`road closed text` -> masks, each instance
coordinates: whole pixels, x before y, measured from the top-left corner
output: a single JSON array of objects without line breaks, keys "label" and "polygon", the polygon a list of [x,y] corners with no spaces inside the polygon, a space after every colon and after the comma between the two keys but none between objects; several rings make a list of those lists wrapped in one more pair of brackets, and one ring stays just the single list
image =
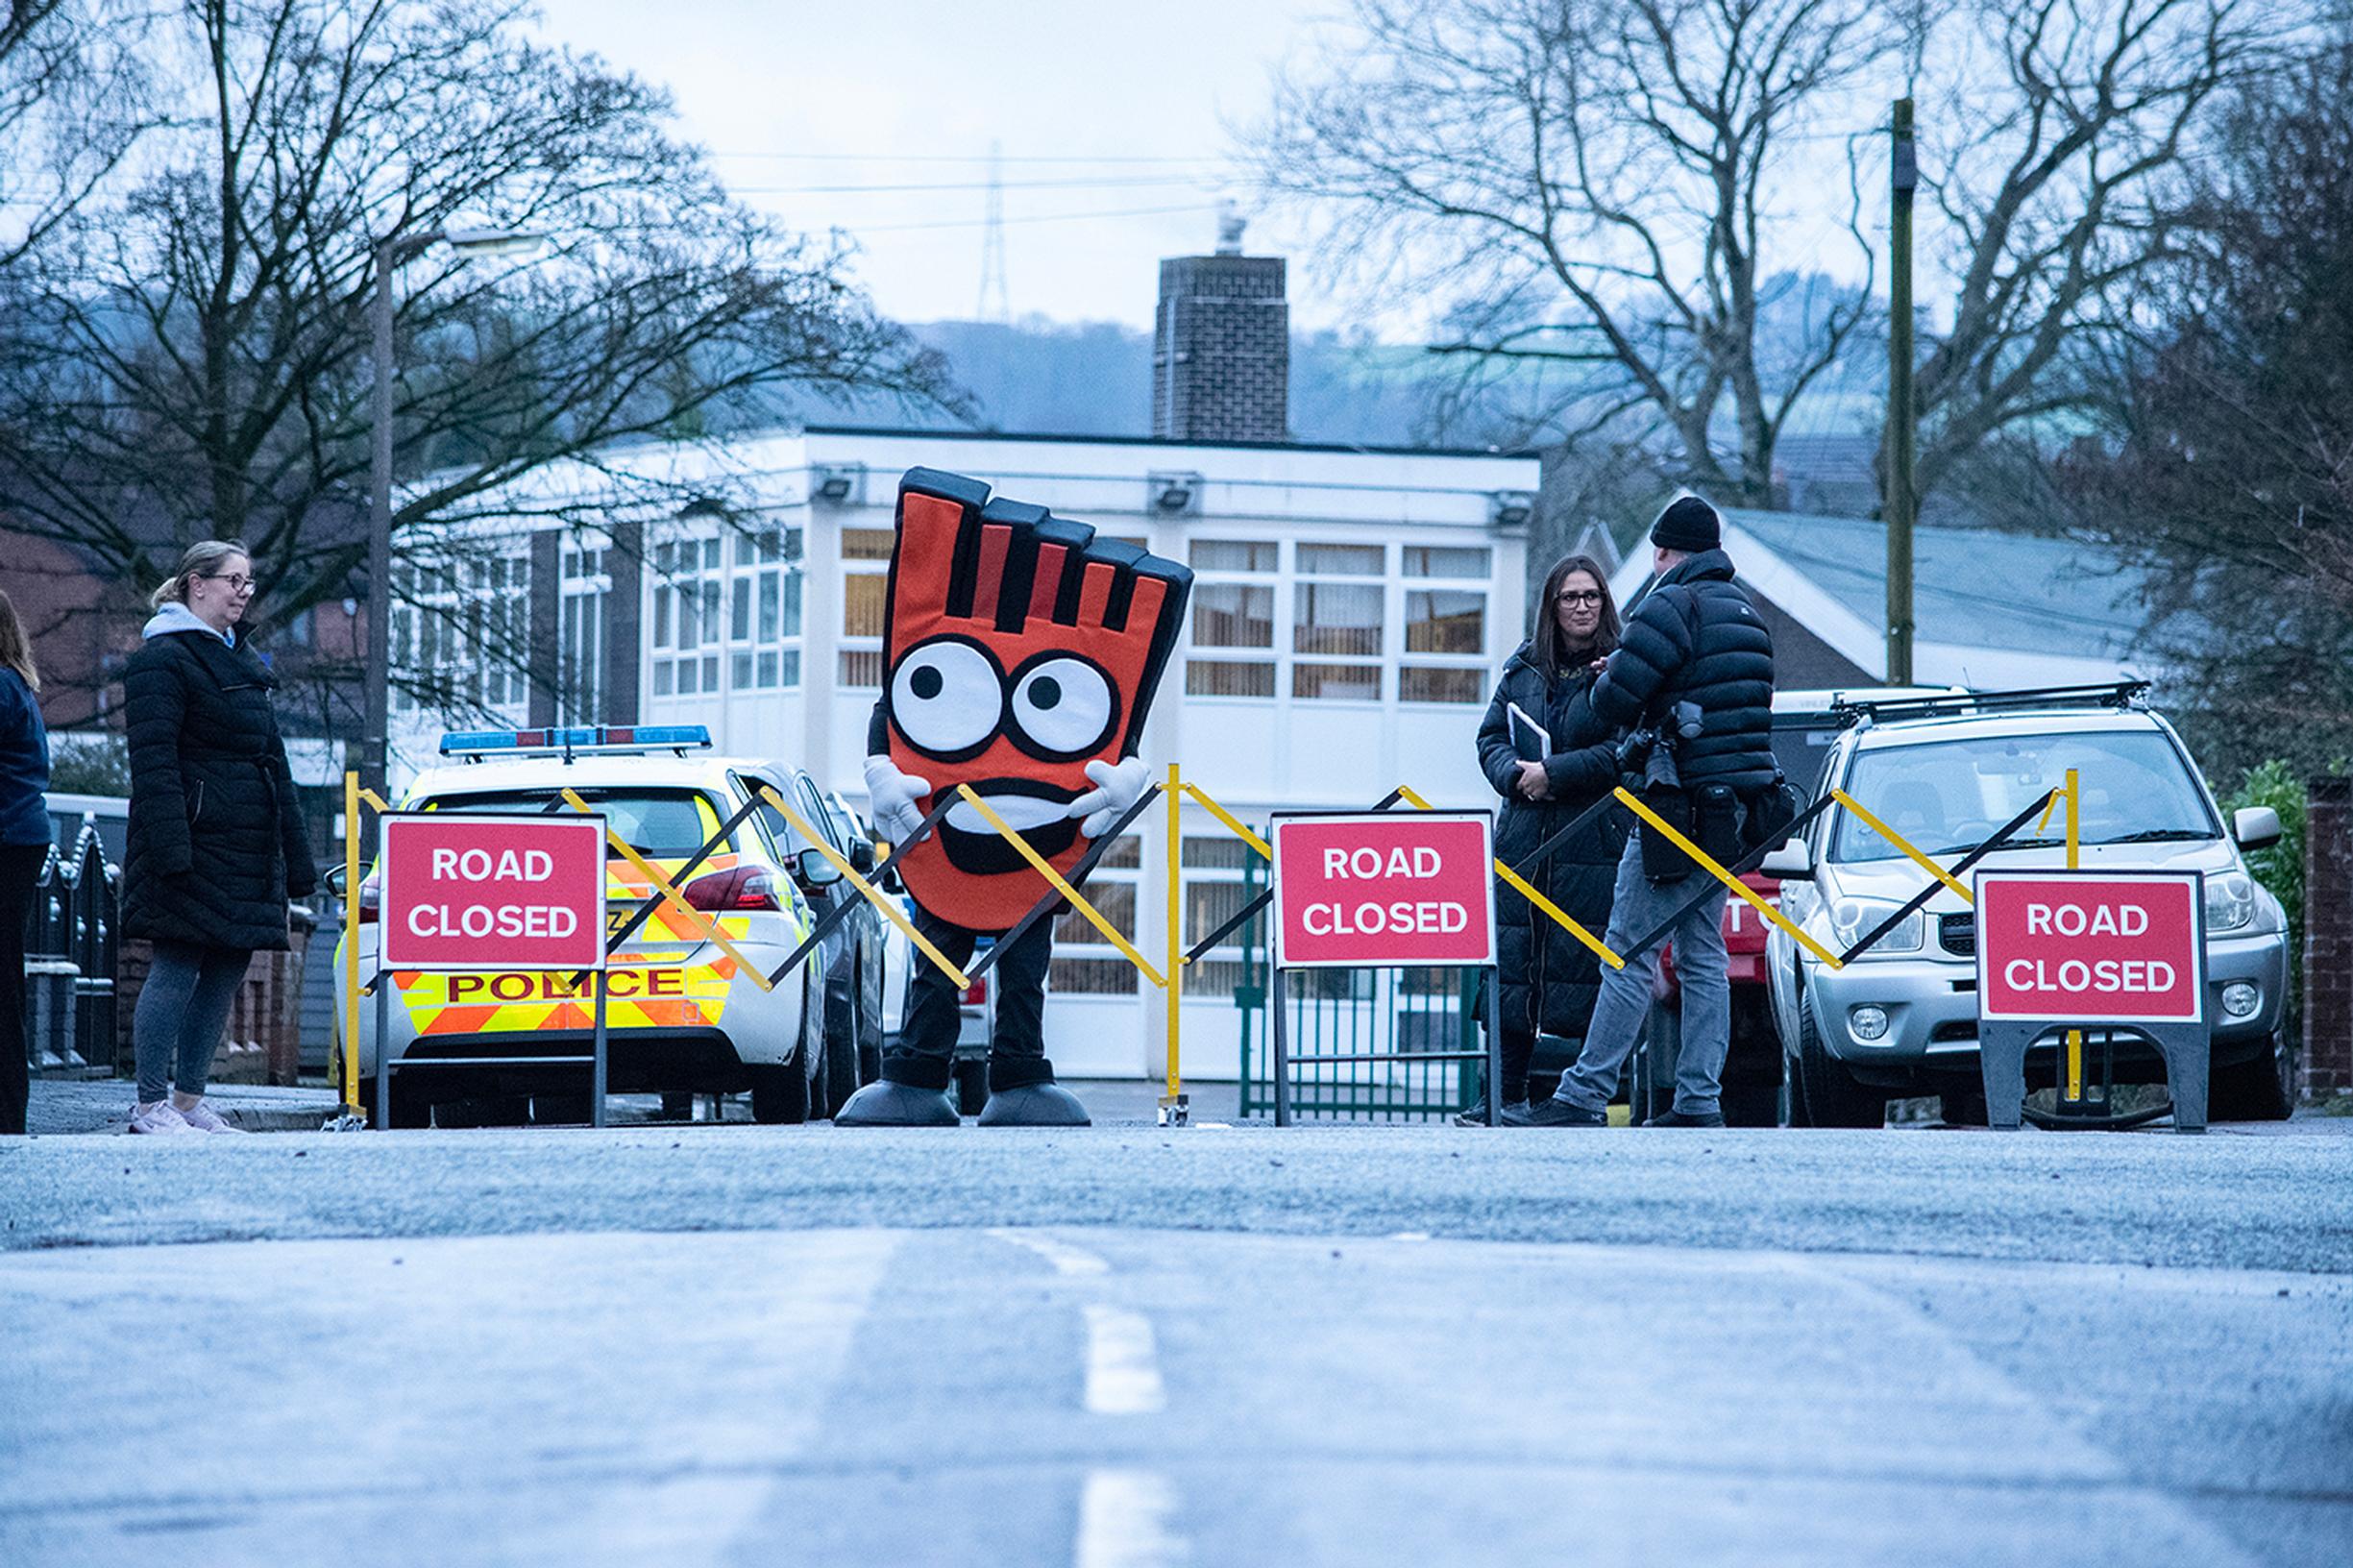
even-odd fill
[{"label": "road closed text", "polygon": [[2072,1023],[2194,1021],[2201,1016],[2203,980],[2202,887],[2195,873],[2022,870],[1982,872],[1976,889],[1981,1017]]},{"label": "road closed text", "polygon": [[2088,963],[2074,958],[2052,963],[2046,960],[2019,958],[2007,961],[2003,967],[2004,982],[2015,990],[2042,992],[2089,992],[2097,994],[2170,992],[2178,979],[2173,966],[2163,960],[2099,960]]},{"label": "road closed text", "polygon": [[598,966],[601,963],[604,877],[601,821],[422,814],[387,820],[383,923],[387,963],[427,968],[521,967],[539,964]]},{"label": "road closed text", "polygon": [[1474,965],[1492,962],[1491,848],[1488,820],[1483,815],[1409,813],[1393,816],[1309,817],[1276,820],[1275,832],[1279,962],[1287,967],[1399,964]]}]

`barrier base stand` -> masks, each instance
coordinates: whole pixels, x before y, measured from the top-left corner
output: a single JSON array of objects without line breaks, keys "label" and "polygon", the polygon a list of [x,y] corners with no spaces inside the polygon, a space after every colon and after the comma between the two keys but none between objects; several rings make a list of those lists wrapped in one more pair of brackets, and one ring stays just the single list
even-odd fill
[{"label": "barrier base stand", "polygon": [[357,1132],[366,1130],[368,1124],[366,1116],[361,1114],[346,1111],[332,1115],[322,1123],[320,1132],[331,1133]]},{"label": "barrier base stand", "polygon": [[[2211,1037],[2205,1024],[2141,1023],[2129,1028],[2155,1045],[2164,1057],[2175,1133],[2197,1136],[2206,1133]],[[2018,1130],[2026,1119],[2023,1078],[2026,1056],[2034,1041],[2052,1027],[2043,1021],[1981,1020],[1979,1030],[1980,1066],[1991,1129]],[[2137,1115],[2119,1117],[2037,1118],[2039,1125],[2120,1129],[2153,1118]]]},{"label": "barrier base stand", "polygon": [[1158,1103],[1156,1121],[1159,1127],[1179,1127],[1189,1125],[1189,1095],[1180,1093],[1172,1096],[1163,1096]]}]

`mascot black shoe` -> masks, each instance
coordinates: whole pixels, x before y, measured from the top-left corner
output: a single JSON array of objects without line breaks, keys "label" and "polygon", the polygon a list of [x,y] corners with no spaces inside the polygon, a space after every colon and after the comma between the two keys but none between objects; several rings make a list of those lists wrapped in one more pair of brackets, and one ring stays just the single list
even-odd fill
[{"label": "mascot black shoe", "polygon": [[1054,1082],[1051,1065],[1042,1059],[991,1063],[990,1095],[976,1121],[979,1126],[1091,1126],[1091,1119],[1081,1100]]},{"label": "mascot black shoe", "polygon": [[962,1119],[944,1091],[878,1079],[854,1092],[831,1118],[835,1126],[958,1126]]}]

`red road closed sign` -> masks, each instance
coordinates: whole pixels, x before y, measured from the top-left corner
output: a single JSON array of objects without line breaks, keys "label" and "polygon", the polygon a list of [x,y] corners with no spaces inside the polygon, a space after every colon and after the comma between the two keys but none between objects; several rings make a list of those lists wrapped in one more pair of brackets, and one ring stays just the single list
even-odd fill
[{"label": "red road closed sign", "polygon": [[605,823],[602,816],[505,816],[415,813],[383,818],[380,917],[382,966],[395,969],[598,968],[604,964]]},{"label": "red road closed sign", "polygon": [[2070,1024],[2201,1022],[2204,1003],[2202,877],[2194,872],[2041,871],[1980,871],[1976,881],[1979,1013],[1985,1018],[2050,1021]]},{"label": "red road closed sign", "polygon": [[1276,963],[1280,967],[1487,966],[1496,962],[1490,817],[1484,813],[1399,812],[1391,814],[1278,816],[1273,824]]}]

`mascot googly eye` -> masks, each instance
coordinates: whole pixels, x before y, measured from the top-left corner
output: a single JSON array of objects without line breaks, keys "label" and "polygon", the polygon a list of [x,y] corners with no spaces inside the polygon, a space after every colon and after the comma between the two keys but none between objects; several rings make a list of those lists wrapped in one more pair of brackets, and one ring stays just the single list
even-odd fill
[{"label": "mascot googly eye", "polygon": [[[888,588],[883,717],[890,765],[932,788],[918,803],[923,812],[966,783],[1059,871],[1066,872],[1085,852],[1088,841],[1071,808],[1103,782],[1104,768],[1134,756],[1153,697],[1178,636],[1192,579],[1189,569],[1025,503],[991,499],[986,484],[920,467],[902,478]],[[900,850],[894,862],[918,904],[973,931],[1004,930],[1047,893],[1048,886],[967,801],[943,817],[939,832]]]}]

